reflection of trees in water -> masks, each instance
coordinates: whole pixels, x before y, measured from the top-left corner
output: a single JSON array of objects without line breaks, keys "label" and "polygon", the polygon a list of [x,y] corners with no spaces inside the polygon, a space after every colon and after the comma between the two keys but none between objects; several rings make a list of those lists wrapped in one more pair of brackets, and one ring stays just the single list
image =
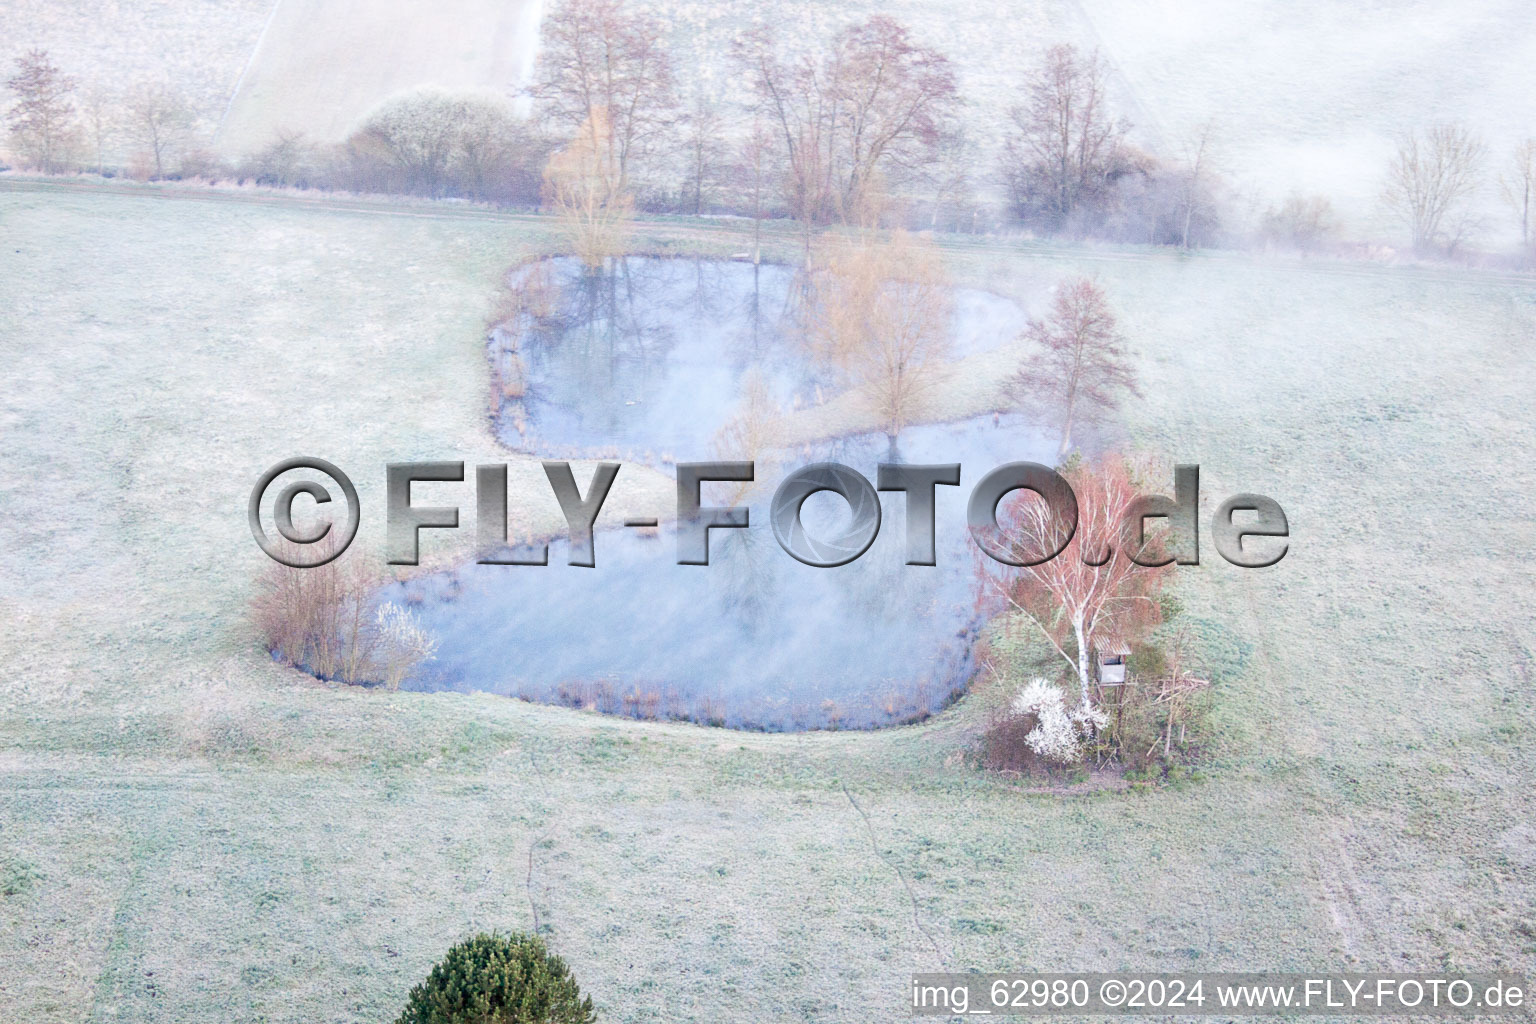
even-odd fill
[{"label": "reflection of trees in water", "polygon": [[579,266],[560,283],[556,315],[529,342],[532,356],[542,364],[539,378],[553,399],[580,409],[585,417],[634,399],[664,367],[667,353],[675,341],[675,333],[652,301],[658,285],[653,272],[621,257],[596,270]]},{"label": "reflection of trees in water", "polygon": [[689,313],[697,323],[718,322],[727,319],[726,313],[734,304],[732,300],[738,268],[733,264],[714,260],[695,259],[687,261],[689,284],[680,289],[674,310]]},{"label": "reflection of trees in water", "polygon": [[[681,459],[754,459],[757,485],[733,497],[727,484],[711,484],[703,503],[751,506],[753,529],[711,531],[709,568],[675,567],[665,545],[631,582],[643,599],[635,646],[672,652],[666,657],[614,654],[620,664],[562,668],[560,655],[537,653],[527,636],[551,641],[591,626],[591,614],[558,593],[529,613],[516,672],[504,691],[645,718],[671,717],[751,728],[858,727],[893,724],[935,710],[964,683],[971,597],[954,550],[941,535],[938,568],[904,566],[905,503],[900,495],[886,497],[882,539],[852,565],[824,570],[800,565],[779,547],[767,522],[771,495],[789,470],[817,460],[855,466],[873,481],[876,463],[967,458],[945,429],[903,431],[901,448],[879,433],[787,446],[777,420],[806,378],[797,374],[807,361],[795,326],[810,280],[786,266],[636,257],[612,261],[597,272],[582,273],[572,260],[545,260],[515,277],[514,286],[541,275],[545,284],[530,291],[491,348],[520,349],[534,366],[529,449],[554,457],[575,457],[619,440],[612,428],[627,427],[622,441],[642,445],[676,434]],[[678,597],[707,601],[710,614],[694,618],[689,603],[672,623],[645,620],[644,611],[675,606]],[[736,645],[730,652],[702,643],[680,626],[716,628]],[[649,402],[649,412],[682,409],[668,418],[624,406],[631,397]],[[763,661],[767,655],[791,658],[796,668],[785,672]],[[824,664],[816,659],[835,651],[848,664]],[[678,594],[675,575],[686,577],[693,594]],[[447,686],[454,677],[446,664],[434,668]],[[854,654],[843,640],[858,639]]]},{"label": "reflection of trees in water", "polygon": [[[831,571],[843,574],[838,584],[846,590],[850,609],[875,620],[908,617],[914,608],[925,608],[935,615],[948,611],[947,605],[968,603],[968,589],[956,586],[954,567],[906,566],[906,504],[903,496],[891,494],[883,497],[881,526],[875,545],[855,562]],[[880,434],[865,434],[829,439],[819,443],[807,454],[816,461],[833,461],[861,469],[874,484],[873,471],[878,463],[906,463],[914,461],[904,454],[899,439]]]},{"label": "reflection of trees in water", "polygon": [[[686,310],[696,324],[706,324],[715,335],[730,367],[739,377],[753,367],[761,368],[771,377],[775,366],[782,367],[797,360],[799,353],[793,348],[784,345],[790,324],[788,294],[778,297],[776,288],[764,281],[763,266],[756,264],[701,259],[692,261],[692,286],[683,293],[673,308],[680,312]],[[791,396],[786,394],[774,396],[786,400]]]},{"label": "reflection of trees in water", "polygon": [[746,318],[748,322],[749,350],[751,356],[755,361],[760,354],[760,349],[762,342],[762,308],[761,285],[761,265],[755,262],[752,267],[752,287],[744,300]]},{"label": "reflection of trees in water", "polygon": [[717,261],[619,257],[596,270],[582,267],[563,268],[559,291],[559,313],[536,343],[551,348],[579,348],[583,353],[616,364],[627,359],[647,368],[664,359],[676,337],[676,324],[692,322],[702,324],[720,323],[733,303],[727,272],[738,269],[732,265],[720,266]]},{"label": "reflection of trees in water", "polygon": [[[761,368],[773,401],[787,408],[804,388],[800,348],[783,344],[782,311],[776,311],[789,273],[783,269],[713,259],[614,258],[595,270],[565,260],[547,261],[521,272],[510,290],[531,293],[540,268],[550,281],[539,293],[543,315],[527,314],[533,303],[524,295],[519,303],[525,314],[507,322],[493,338],[493,363],[501,389],[502,428],[513,427],[536,447],[565,446],[562,451],[616,443],[659,445],[666,448],[689,439],[685,436],[647,436],[646,430],[656,414],[631,407],[676,408],[677,394],[694,378],[717,381],[722,370],[740,382],[753,366]],[[704,440],[719,425],[708,421],[714,412],[702,404],[694,420]]]},{"label": "reflection of trees in water", "polygon": [[[792,308],[792,294],[798,270],[789,275],[789,286],[781,290],[772,286],[765,295],[764,267],[754,262],[751,266],[751,282],[734,305],[740,327],[735,331],[737,355],[748,363],[762,361],[773,347],[781,347],[793,335],[795,319]],[[772,268],[771,272],[776,279],[785,272],[782,268]]]},{"label": "reflection of trees in water", "polygon": [[[782,567],[778,560],[786,557],[770,534],[759,528],[742,530],[712,530],[709,573],[712,591],[726,608],[730,609],[745,635],[755,635],[760,625],[767,623],[775,606],[782,604],[782,582],[778,570]],[[754,503],[766,509],[766,495],[762,495],[764,501]],[[751,499],[742,498],[743,505]]]},{"label": "reflection of trees in water", "polygon": [[784,297],[782,319],[785,334],[793,343],[805,365],[805,395],[809,404],[819,405],[839,390],[839,373],[836,367],[826,360],[817,358],[812,335],[812,326],[817,313],[816,270],[808,265],[800,265],[795,268]]}]

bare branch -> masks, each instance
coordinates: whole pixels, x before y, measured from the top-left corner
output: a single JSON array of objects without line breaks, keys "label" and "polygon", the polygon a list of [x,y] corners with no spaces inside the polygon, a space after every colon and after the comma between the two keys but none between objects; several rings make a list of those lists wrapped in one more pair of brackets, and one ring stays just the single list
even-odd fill
[{"label": "bare branch", "polygon": [[1481,141],[1464,126],[1445,124],[1403,136],[1389,170],[1382,198],[1411,231],[1414,248],[1422,253],[1438,249],[1451,253],[1465,239],[1471,225],[1466,212],[1466,204],[1476,191],[1485,148]]}]

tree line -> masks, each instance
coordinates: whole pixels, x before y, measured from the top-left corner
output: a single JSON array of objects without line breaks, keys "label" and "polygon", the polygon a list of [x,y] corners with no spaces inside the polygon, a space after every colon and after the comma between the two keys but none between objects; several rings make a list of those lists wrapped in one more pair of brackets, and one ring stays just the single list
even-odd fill
[{"label": "tree line", "polygon": [[[229,166],[209,153],[190,105],[168,81],[146,81],[117,97],[81,87],[41,50],[16,58],[5,117],[13,157],[22,167],[50,174],[87,170],[146,178],[217,178],[268,185],[460,198],[521,207],[553,205],[584,217],[591,235],[611,238],[633,211],[793,218],[810,233],[830,224],[973,230],[1011,223],[1044,235],[1100,238],[1188,247],[1220,243],[1232,234],[1223,217],[1229,186],[1213,168],[1216,128],[1208,123],[1172,152],[1154,154],[1132,142],[1133,126],[1112,103],[1106,66],[1097,54],[1059,43],[1021,71],[1013,105],[996,115],[1003,129],[997,164],[980,159],[955,68],[948,57],[884,13],[849,24],[821,42],[787,41],[767,26],[737,37],[728,58],[740,93],[726,99],[682,78],[658,20],[622,0],[560,0],[545,15],[533,81],[521,98],[424,88],[385,98],[340,145],[320,146],[293,132],[276,132],[268,145]],[[1471,202],[1482,185],[1486,147],[1463,126],[1439,125],[1403,136],[1387,173],[1382,197],[1421,253],[1459,251],[1479,227]],[[1265,212],[1259,234],[1266,243],[1306,249],[1329,243],[1338,221],[1325,197],[1297,193]],[[1527,140],[1512,155],[1498,185],[1517,220],[1523,253],[1532,250],[1531,198],[1536,186],[1536,140]]]}]

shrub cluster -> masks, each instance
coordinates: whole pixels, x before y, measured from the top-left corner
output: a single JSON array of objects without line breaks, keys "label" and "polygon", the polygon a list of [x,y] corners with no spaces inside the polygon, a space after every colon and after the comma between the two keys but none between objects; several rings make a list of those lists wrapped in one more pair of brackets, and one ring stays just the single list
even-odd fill
[{"label": "shrub cluster", "polygon": [[414,666],[434,658],[437,641],[420,627],[412,613],[392,603],[375,604],[373,594],[382,581],[367,569],[366,554],[356,550],[317,568],[294,568],[274,562],[259,577],[252,609],[254,621],[273,655],[287,664],[303,667],[319,677],[353,684],[378,681],[395,690]]},{"label": "shrub cluster", "polygon": [[1116,765],[1131,776],[1171,776],[1199,759],[1211,735],[1212,688],[1242,672],[1249,645],[1215,621],[1183,616],[1176,601],[1168,600],[1164,623],[1131,647],[1126,686],[1096,686],[1090,720],[1069,699],[1077,683],[1061,657],[1023,616],[1005,616],[995,621],[982,643],[980,661],[989,671],[978,691],[987,717],[973,751],[975,763],[988,770],[1026,773],[1048,772],[1089,762]]}]

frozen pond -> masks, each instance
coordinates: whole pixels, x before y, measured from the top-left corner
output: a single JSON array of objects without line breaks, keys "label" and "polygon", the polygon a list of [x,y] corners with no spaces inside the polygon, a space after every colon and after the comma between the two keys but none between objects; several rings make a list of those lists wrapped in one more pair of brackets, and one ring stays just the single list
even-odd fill
[{"label": "frozen pond", "polygon": [[[977,618],[963,508],[972,484],[1004,461],[1048,460],[1054,448],[1012,417],[907,426],[894,448],[884,433],[854,435],[758,459],[758,487],[737,502],[751,507],[751,529],[711,531],[709,566],[678,565],[675,532],[624,529],[606,512],[598,519],[595,568],[568,567],[563,539],[550,543],[548,566],[465,566],[386,588],[380,597],[410,607],[440,642],[437,659],[419,667],[406,688],[490,692],[647,718],[669,718],[751,729],[868,728],[917,720],[947,705],[966,685]],[[783,407],[819,401],[817,376],[792,334],[797,283],[790,268],[688,260],[630,259],[612,275],[585,275],[573,261],[550,261],[522,272],[546,275],[511,331],[492,339],[489,353],[499,380],[516,373],[522,386],[499,405],[498,433],[512,447],[551,457],[593,454],[654,464],[710,458],[710,442],[736,408],[742,374],[755,367]],[[905,496],[882,493],[882,528],[871,549],[851,564],[829,569],[802,565],[780,548],[768,523],[768,503],[786,473],[814,461],[840,461],[875,481],[879,462],[962,463],[962,486],[936,489],[936,567],[905,565]],[[953,358],[1010,340],[1026,323],[1019,307],[993,294],[957,292]],[[842,499],[823,493],[806,500],[803,522],[812,534],[832,533],[848,514]],[[718,505],[730,484],[707,484],[702,501]]]}]

